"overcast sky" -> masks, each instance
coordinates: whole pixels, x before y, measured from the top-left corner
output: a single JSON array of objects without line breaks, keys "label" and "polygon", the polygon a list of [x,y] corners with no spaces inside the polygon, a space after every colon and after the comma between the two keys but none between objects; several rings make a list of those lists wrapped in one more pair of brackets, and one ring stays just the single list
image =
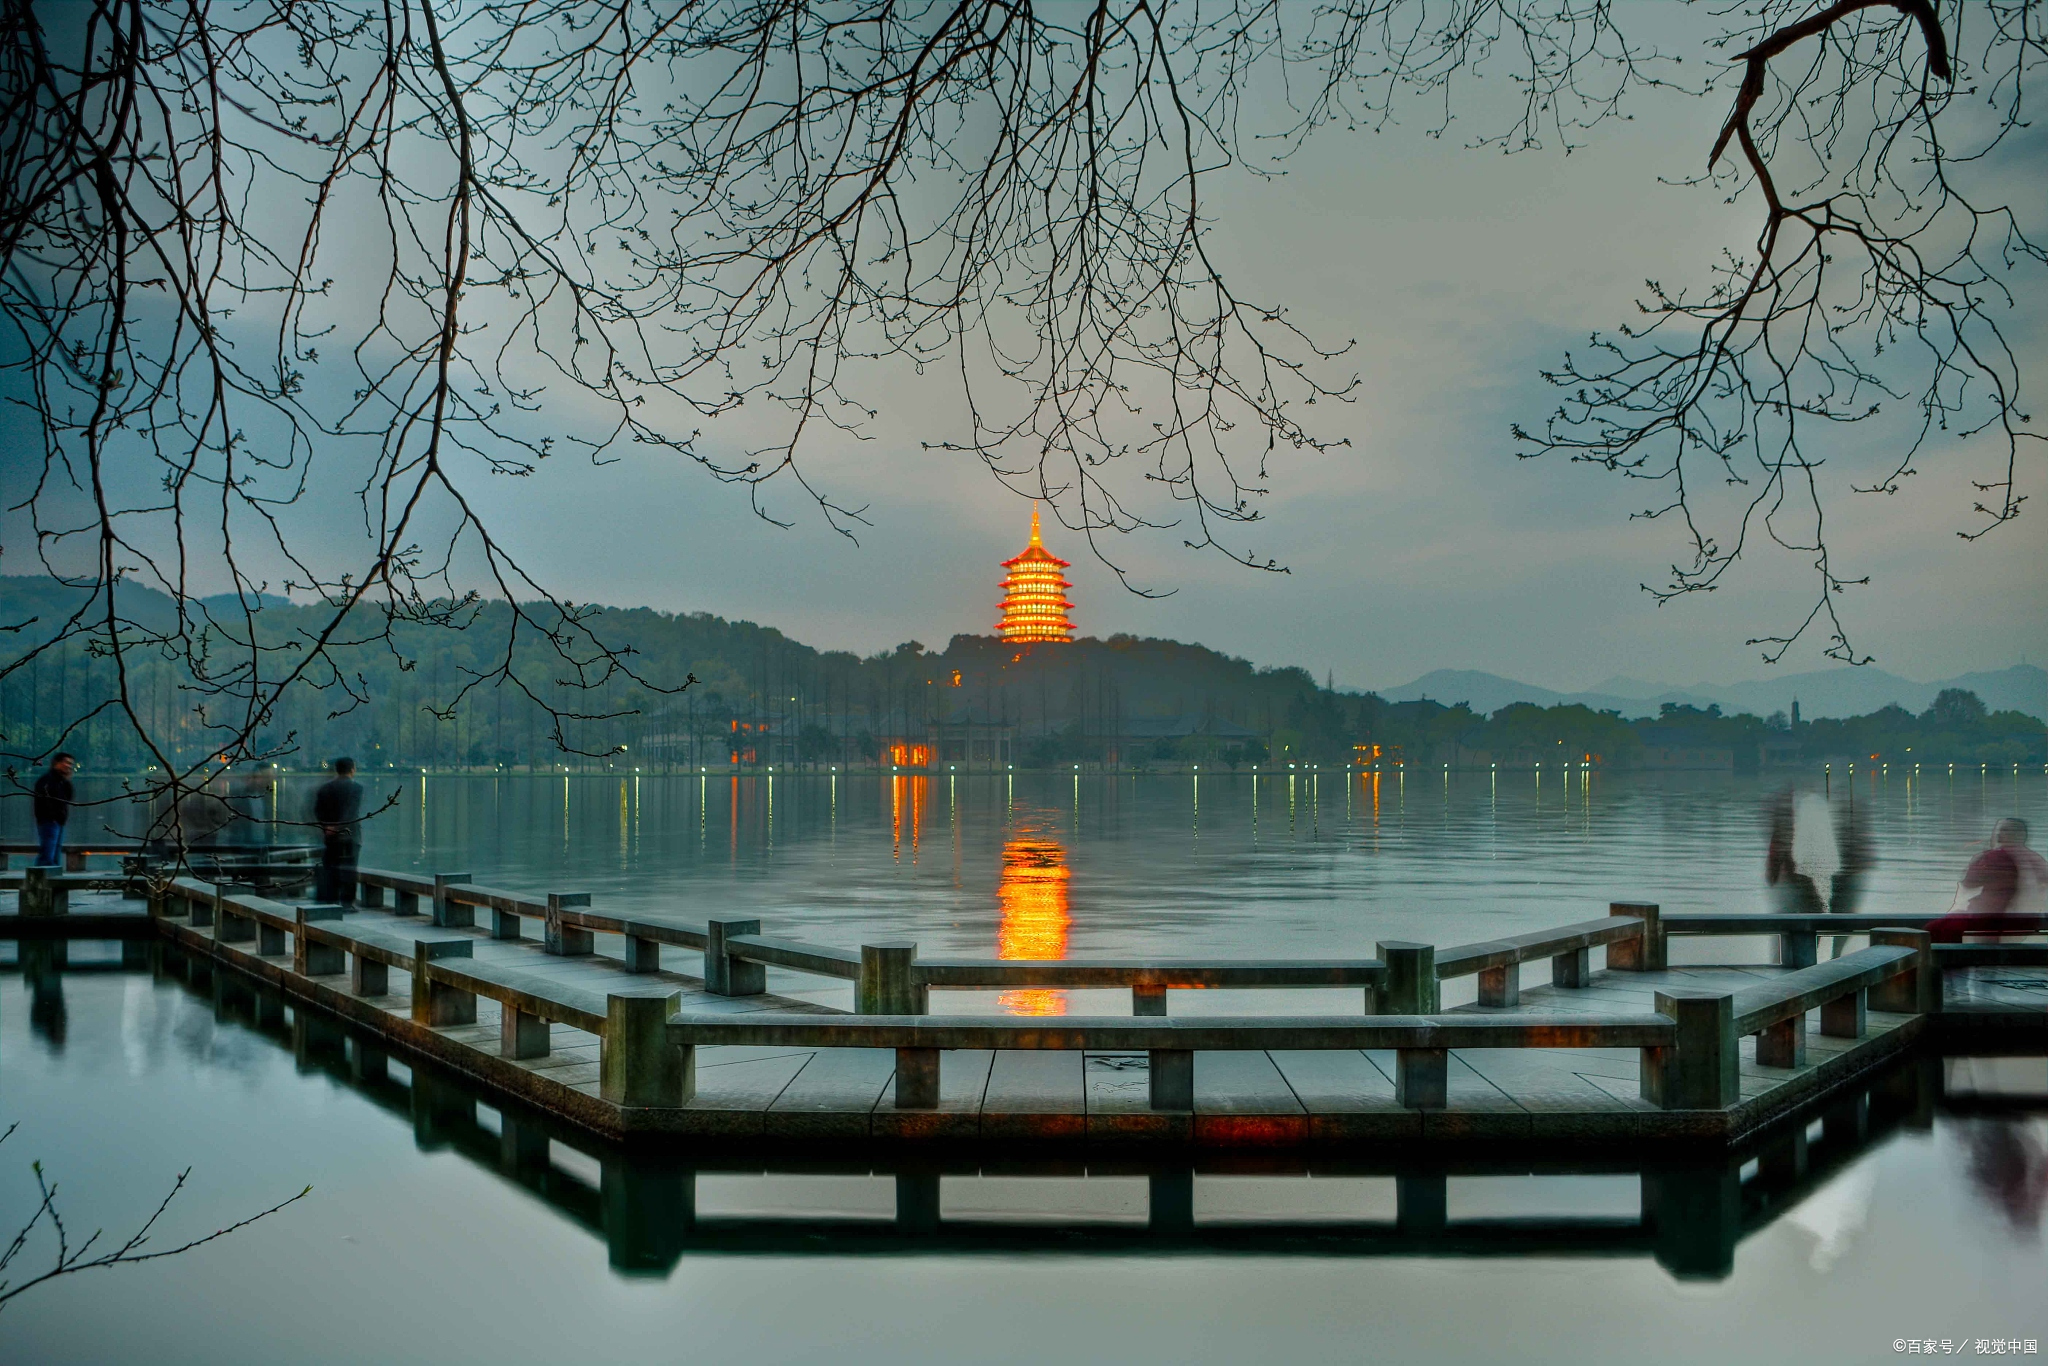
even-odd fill
[{"label": "overcast sky", "polygon": [[[1136,581],[1170,596],[1134,596],[1048,516],[1047,544],[1074,562],[1076,621],[1084,635],[1126,632],[1198,642],[1266,664],[1299,664],[1353,686],[1395,686],[1435,667],[1482,669],[1565,690],[1620,674],[1679,684],[1767,677],[1772,671],[1744,640],[1794,624],[1812,601],[1803,559],[1780,552],[1738,566],[1721,591],[1660,607],[1637,586],[1685,555],[1675,527],[1628,518],[1657,499],[1643,488],[1580,465],[1513,459],[1509,422],[1539,425],[1556,400],[1537,375],[1590,332],[1628,322],[1645,277],[1694,284],[1718,251],[1754,240],[1754,211],[1707,190],[1664,183],[1698,171],[1726,106],[1651,96],[1569,158],[1548,152],[1505,157],[1425,136],[1419,123],[1381,133],[1324,132],[1279,180],[1219,179],[1212,249],[1237,271],[1246,295],[1282,303],[1318,338],[1356,338],[1357,402],[1321,408],[1320,431],[1352,442],[1328,454],[1277,456],[1266,521],[1246,543],[1292,571],[1267,575],[1183,549],[1175,532],[1119,544]],[[795,526],[784,531],[749,514],[745,490],[720,485],[680,458],[629,446],[602,468],[561,455],[528,480],[472,479],[471,493],[539,578],[575,600],[709,612],[773,624],[806,643],[867,653],[913,638],[938,647],[956,632],[989,632],[997,616],[999,562],[1023,545],[1031,507],[967,457],[926,452],[921,443],[964,439],[953,392],[939,373],[879,393],[871,442],[814,448],[811,476],[873,520],[857,546],[838,536],[791,489],[770,500]],[[2028,515],[1976,545],[1959,541],[1993,450],[1935,447],[1900,497],[1840,495],[1831,513],[1837,573],[1872,580],[1842,600],[1857,643],[1891,671],[1926,680],[2048,657],[2048,561],[2040,453],[2021,468]],[[2009,202],[2048,204],[2040,130],[2009,163]],[[2039,387],[2048,368],[2038,270],[2013,327]],[[31,570],[19,518],[9,518],[0,573]],[[1816,634],[1777,669],[1825,667]],[[709,449],[746,441],[712,429]]]},{"label": "overcast sky", "polygon": [[[1127,632],[1199,642],[1264,663],[1298,663],[1354,686],[1394,686],[1435,667],[1479,668],[1566,690],[1620,674],[1678,683],[1766,677],[1772,671],[1744,641],[1794,622],[1811,601],[1802,559],[1779,552],[1738,569],[1724,590],[1660,607],[1637,586],[1683,553],[1672,528],[1627,517],[1654,500],[1642,488],[1580,465],[1512,458],[1508,422],[1539,422],[1555,401],[1536,373],[1589,332],[1626,322],[1643,279],[1694,280],[1723,243],[1740,248],[1755,232],[1748,206],[1666,183],[1700,164],[1722,110],[1675,99],[1595,132],[1580,153],[1499,156],[1407,131],[1322,135],[1281,181],[1238,180],[1217,208],[1219,245],[1258,297],[1280,299],[1318,336],[1357,339],[1360,400],[1321,419],[1353,445],[1324,456],[1283,455],[1252,546],[1285,562],[1289,575],[1262,574],[1182,549],[1173,535],[1122,544],[1139,582],[1173,594],[1150,600],[1124,591],[1075,536],[1048,522],[1048,545],[1074,561],[1076,621],[1084,634]],[[855,547],[787,496],[775,504],[797,524],[785,532],[749,516],[743,494],[674,461],[635,452],[600,470],[558,459],[532,479],[491,486],[537,564],[577,598],[711,612],[774,624],[808,643],[863,652],[993,626],[1001,561],[1024,543],[1030,507],[965,457],[925,453],[919,443],[960,438],[945,378],[891,397],[868,445],[814,459],[812,471],[837,493],[869,504],[873,527]],[[1833,512],[1838,569],[1873,582],[1843,600],[1858,643],[1889,670],[1925,680],[2048,657],[2048,540],[2040,532],[2040,456],[2021,473],[2032,514],[1975,545],[1959,541],[1983,467],[1943,448],[1899,497],[1842,496]],[[1818,637],[1796,648],[1779,670],[1826,667]],[[2022,329],[2029,353],[2042,357],[2038,332]]]}]

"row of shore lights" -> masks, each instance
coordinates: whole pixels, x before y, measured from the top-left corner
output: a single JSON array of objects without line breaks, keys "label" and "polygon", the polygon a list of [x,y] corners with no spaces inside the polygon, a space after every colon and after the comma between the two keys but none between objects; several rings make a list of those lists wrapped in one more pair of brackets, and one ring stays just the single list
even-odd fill
[{"label": "row of shore lights", "polygon": [[[1575,767],[1582,770],[1591,769],[1590,761],[1567,762],[1559,766],[1567,771]],[[1288,764],[1288,771],[1298,770],[1320,773],[1320,766]],[[1948,775],[1953,776],[1957,766],[1952,762],[1947,764]],[[1889,763],[1882,763],[1879,767],[1883,775],[1888,775]],[[1915,763],[1912,770],[1916,776],[1920,774],[1923,765]],[[1980,774],[1988,774],[1988,763],[1980,763]],[[2020,771],[2021,765],[2015,761],[2011,769],[2015,775]],[[1853,762],[1847,766],[1849,774],[1854,775],[1856,767]],[[891,772],[900,772],[902,766],[891,764]],[[1831,773],[1833,766],[1824,763],[1824,773]],[[948,764],[948,772],[957,772],[957,765]],[[1081,771],[1082,765],[1077,763],[1071,766],[1075,772]],[[1261,771],[1255,763],[1250,769],[1255,775]],[[571,771],[567,765],[560,765],[561,771],[566,774]],[[839,771],[838,765],[831,765],[829,771],[835,774]],[[700,766],[700,774],[708,774],[708,766]],[[775,771],[774,765],[768,765],[765,771],[771,774]],[[1545,766],[1539,761],[1534,766],[1538,772]],[[1498,770],[1498,762],[1490,764],[1490,770]],[[423,777],[430,771],[423,767],[419,771]],[[1005,771],[1014,771],[1014,765],[1005,765]],[[1445,772],[1451,771],[1448,763],[1441,766]],[[1200,764],[1192,764],[1193,771],[1199,772]],[[2044,775],[2048,775],[2048,763],[2043,764]],[[632,770],[637,773],[643,771],[639,765]],[[279,768],[274,762],[270,767]]]}]

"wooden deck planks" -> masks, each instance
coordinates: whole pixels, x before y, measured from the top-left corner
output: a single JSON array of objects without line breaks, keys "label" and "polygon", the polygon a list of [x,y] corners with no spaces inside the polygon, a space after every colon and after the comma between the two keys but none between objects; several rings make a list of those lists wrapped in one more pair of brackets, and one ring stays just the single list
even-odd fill
[{"label": "wooden deck planks", "polygon": [[895,1061],[893,1049],[832,1049],[816,1051],[765,1112],[764,1133],[779,1137],[868,1137],[870,1115],[893,1077]]},{"label": "wooden deck planks", "polygon": [[1085,1076],[1086,1055],[1078,1052],[1044,1052],[1003,1050],[995,1053],[982,1109],[981,1136],[993,1139],[1020,1139],[1054,1136],[1078,1137],[1086,1134],[1088,1109]]}]

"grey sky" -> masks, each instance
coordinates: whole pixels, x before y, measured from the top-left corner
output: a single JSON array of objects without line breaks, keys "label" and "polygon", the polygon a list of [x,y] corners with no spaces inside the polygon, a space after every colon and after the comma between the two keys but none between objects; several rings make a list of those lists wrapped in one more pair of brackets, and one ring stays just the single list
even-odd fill
[{"label": "grey sky", "polygon": [[[1599,128],[1579,153],[1498,156],[1403,127],[1381,134],[1324,133],[1278,182],[1238,177],[1216,207],[1218,245],[1255,298],[1281,301],[1319,338],[1357,338],[1358,401],[1321,419],[1353,445],[1326,455],[1276,455],[1274,489],[1250,544],[1292,568],[1280,577],[1184,551],[1170,532],[1118,544],[1140,583],[1174,595],[1150,600],[1125,593],[1073,535],[1049,524],[1049,544],[1075,563],[1077,622],[1088,635],[1124,631],[1200,642],[1265,663],[1300,663],[1354,685],[1393,685],[1434,667],[1480,668],[1571,689],[1620,673],[1676,682],[1764,677],[1772,671],[1744,640],[1794,622],[1810,601],[1802,557],[1762,552],[1721,591],[1659,608],[1637,585],[1684,552],[1672,526],[1627,519],[1655,499],[1645,487],[1556,459],[1512,459],[1508,422],[1539,422],[1555,401],[1536,373],[1588,333],[1627,321],[1644,278],[1694,281],[1723,244],[1740,249],[1754,236],[1753,214],[1708,190],[1667,185],[1702,163],[1724,106],[1675,98],[1641,103],[1637,120]],[[869,652],[913,637],[929,644],[994,623],[999,561],[1022,545],[1029,509],[970,460],[918,449],[963,434],[949,381],[937,375],[887,390],[873,441],[814,450],[810,471],[837,494],[868,505],[874,525],[856,548],[785,491],[773,504],[797,525],[783,532],[748,515],[744,495],[672,460],[635,452],[601,470],[560,458],[529,480],[493,482],[488,493],[540,570],[575,598],[708,611],[776,624],[811,644]],[[1980,544],[1958,540],[1991,446],[1941,449],[1898,497],[1835,495],[1837,568],[1873,581],[1844,602],[1858,644],[1895,673],[1931,678],[2048,655],[2048,568],[2035,510]],[[1817,637],[1801,643],[1779,669],[1823,667]],[[2022,316],[2021,340],[2039,365],[2041,311]],[[2035,455],[2020,478],[2038,496],[2041,468]]]}]

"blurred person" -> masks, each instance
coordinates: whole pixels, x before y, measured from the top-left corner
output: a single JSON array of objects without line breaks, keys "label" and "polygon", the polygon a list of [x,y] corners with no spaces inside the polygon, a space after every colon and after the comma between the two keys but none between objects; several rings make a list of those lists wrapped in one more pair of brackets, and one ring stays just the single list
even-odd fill
[{"label": "blurred person", "polygon": [[314,795],[313,816],[321,831],[323,843],[315,890],[315,901],[353,906],[356,896],[356,871],[360,849],[363,787],[352,778],[356,767],[352,758],[342,757],[333,763],[334,778],[322,785]]},{"label": "blurred person", "polygon": [[37,866],[61,867],[63,837],[74,798],[73,776],[77,762],[75,756],[67,752],[59,752],[52,760],[48,769],[33,783],[33,816],[36,828],[38,849],[36,858]]},{"label": "blurred person", "polygon": [[[1766,878],[1780,914],[1812,915],[1853,912],[1859,906],[1867,874],[1875,861],[1873,841],[1852,802],[1832,811],[1826,797],[1813,791],[1798,792],[1788,787],[1774,797],[1768,809],[1770,834],[1766,858]],[[1834,935],[1831,956],[1838,958],[1845,949],[1848,935]]]},{"label": "blurred person", "polygon": [[[1867,824],[1858,814],[1853,798],[1837,811],[1835,823],[1835,843],[1840,864],[1830,877],[1830,894],[1827,909],[1830,914],[1854,914],[1860,905],[1866,877],[1875,861],[1874,845]],[[1837,935],[1833,937],[1831,958],[1840,958],[1846,945],[1847,935]]]},{"label": "blurred person", "polygon": [[225,763],[220,773],[208,785],[190,788],[176,803],[173,827],[176,846],[182,850],[210,849],[227,842],[221,838],[223,832],[236,822],[238,813],[223,794],[229,787],[231,770]]},{"label": "blurred person", "polygon": [[1981,1197],[2005,1216],[2014,1232],[2038,1236],[2048,1209],[2048,1153],[2028,1120],[1992,1119],[1969,1121],[1962,1127],[1968,1174]]},{"label": "blurred person", "polygon": [[1800,795],[1788,786],[1773,798],[1769,807],[1769,840],[1766,859],[1766,880],[1773,893],[1777,912],[1783,914],[1821,914],[1826,908],[1814,877],[1800,867],[1800,860],[1794,852],[1799,832],[1797,816],[1802,815]]},{"label": "blurred person", "polygon": [[1989,846],[1972,860],[1962,878],[1959,889],[1976,893],[1960,910],[1929,923],[1928,928],[1935,943],[1960,943],[1965,934],[1997,935],[2027,933],[2037,930],[2048,885],[2048,861],[2028,846],[2029,828],[2024,820],[2012,816],[1998,821]]}]

